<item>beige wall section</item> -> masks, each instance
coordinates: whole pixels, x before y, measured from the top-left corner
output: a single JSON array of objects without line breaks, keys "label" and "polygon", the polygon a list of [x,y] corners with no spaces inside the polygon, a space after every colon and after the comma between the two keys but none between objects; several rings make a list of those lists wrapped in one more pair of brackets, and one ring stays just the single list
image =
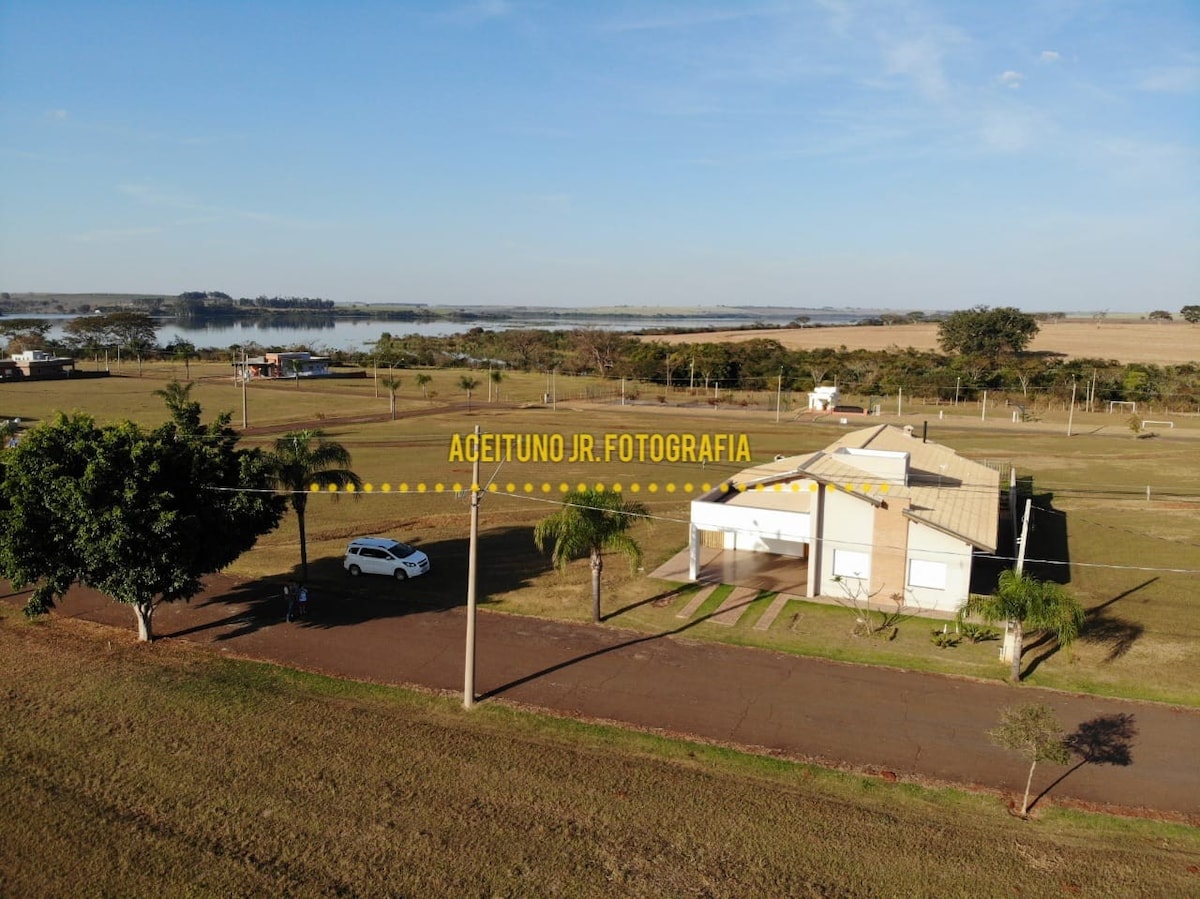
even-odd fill
[{"label": "beige wall section", "polygon": [[883,603],[889,602],[893,593],[903,594],[906,581],[906,561],[908,538],[908,520],[902,514],[909,505],[908,499],[888,498],[883,506],[875,509],[874,518],[871,593],[875,601]]}]

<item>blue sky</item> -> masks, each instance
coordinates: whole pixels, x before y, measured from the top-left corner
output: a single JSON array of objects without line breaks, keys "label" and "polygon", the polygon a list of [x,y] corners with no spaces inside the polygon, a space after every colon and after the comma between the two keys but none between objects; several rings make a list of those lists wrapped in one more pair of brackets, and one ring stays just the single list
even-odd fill
[{"label": "blue sky", "polygon": [[238,296],[307,294],[341,301],[686,306],[717,304],[945,309],[1009,303],[1031,311],[1145,311],[1200,302],[1200,9],[1195,0],[974,2],[519,2],[78,2],[0,0],[0,290],[166,292],[214,288]]}]

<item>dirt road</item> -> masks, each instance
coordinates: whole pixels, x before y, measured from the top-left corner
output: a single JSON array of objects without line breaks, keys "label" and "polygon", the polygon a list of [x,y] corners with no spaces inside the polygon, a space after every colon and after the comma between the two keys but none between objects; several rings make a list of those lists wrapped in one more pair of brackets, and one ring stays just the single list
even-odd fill
[{"label": "dirt road", "polygon": [[[1200,711],[874,667],[827,662],[771,652],[600,627],[567,624],[481,611],[478,624],[477,685],[482,702],[509,700],[561,714],[610,721],[877,773],[1012,791],[1023,789],[1026,767],[1017,757],[992,745],[986,736],[1004,705],[1041,701],[1054,707],[1068,730],[1079,728],[1091,738],[1089,756],[1068,767],[1040,766],[1034,787],[1054,785],[1050,799],[1167,813],[1200,824],[1200,767],[1195,761],[1200,741]],[[412,584],[412,602],[373,598],[370,591],[352,599],[315,595],[309,619],[286,624],[278,584],[213,577],[204,596],[158,609],[154,629],[161,639],[184,639],[209,644],[219,651],[350,678],[462,693],[465,609],[421,605],[418,581]],[[74,590],[56,612],[133,632],[133,612],[87,590]],[[15,593],[5,600],[20,606],[25,597]]]}]

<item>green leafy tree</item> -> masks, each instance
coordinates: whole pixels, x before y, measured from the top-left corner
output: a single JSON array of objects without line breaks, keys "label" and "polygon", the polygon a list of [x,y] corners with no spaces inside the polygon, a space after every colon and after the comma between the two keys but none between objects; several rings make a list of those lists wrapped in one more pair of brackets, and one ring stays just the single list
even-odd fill
[{"label": "green leafy tree", "polygon": [[1022,352],[1038,332],[1039,326],[1035,318],[1013,307],[992,308],[981,305],[968,310],[955,311],[939,324],[939,343],[944,351],[993,358],[1003,354]]},{"label": "green leafy tree", "polygon": [[1181,308],[1180,313],[1186,322],[1193,324],[1200,323],[1200,305],[1186,305]]},{"label": "green leafy tree", "polygon": [[1038,763],[1043,761],[1061,765],[1067,764],[1070,759],[1070,749],[1062,727],[1052,709],[1044,704],[1028,704],[1002,709],[1000,725],[987,733],[990,739],[1001,747],[1021,753],[1030,763],[1020,814],[1025,817],[1028,813],[1030,792],[1035,769]]},{"label": "green leafy tree", "polygon": [[489,403],[493,399],[492,395],[493,387],[495,388],[495,398],[498,399],[500,393],[499,388],[503,378],[503,372],[496,369],[489,370]]},{"label": "green leafy tree", "polygon": [[473,390],[479,386],[479,380],[470,376],[465,375],[460,377],[459,382],[459,387],[466,392],[468,401],[468,412],[471,408],[471,401]]},{"label": "green leafy tree", "polygon": [[300,544],[302,581],[308,581],[308,563],[306,543],[306,520],[307,502],[312,485],[333,485],[340,490],[351,485],[357,490],[363,486],[360,477],[350,469],[351,455],[340,443],[327,440],[323,431],[316,429],[288,432],[276,440],[271,462],[276,484],[289,494],[291,504],[297,516]]},{"label": "green leafy tree", "polygon": [[1084,613],[1078,601],[1057,583],[1040,581],[1029,575],[1010,569],[1001,573],[996,592],[991,595],[972,595],[959,611],[959,618],[978,617],[990,624],[1008,621],[1013,631],[1013,645],[1011,679],[1016,684],[1020,679],[1024,632],[1028,630],[1048,630],[1054,632],[1059,645],[1067,647],[1076,639],[1084,623]]},{"label": "green leafy tree", "polygon": [[189,415],[147,432],[130,421],[101,426],[84,413],[63,415],[27,433],[18,446],[6,452],[0,486],[0,572],[16,586],[36,585],[25,611],[30,617],[47,612],[74,583],[85,585],[133,607],[140,640],[153,640],[152,616],[158,604],[188,598],[200,592],[203,576],[223,569],[279,523],[285,506],[282,499],[273,495],[270,462],[260,451],[237,449],[238,435],[228,427],[227,413],[206,427],[193,418]]},{"label": "green leafy tree", "polygon": [[1163,310],[1153,310],[1148,316],[1151,321],[1169,321],[1173,320],[1173,316],[1169,311]]},{"label": "green leafy tree", "polygon": [[647,509],[639,503],[625,501],[619,493],[588,489],[566,493],[562,508],[537,524],[534,530],[534,541],[539,550],[544,552],[549,547],[553,564],[563,571],[573,559],[590,557],[593,622],[601,622],[601,578],[604,552],[616,552],[628,558],[633,569],[641,560],[641,547],[627,533],[635,517],[645,515]]}]

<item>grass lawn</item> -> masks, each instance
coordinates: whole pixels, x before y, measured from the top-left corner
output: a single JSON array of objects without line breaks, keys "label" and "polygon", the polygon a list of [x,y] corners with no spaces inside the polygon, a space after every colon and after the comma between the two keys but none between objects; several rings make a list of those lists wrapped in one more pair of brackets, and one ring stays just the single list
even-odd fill
[{"label": "grass lawn", "polygon": [[858,777],[737,752],[529,714],[493,702],[467,713],[449,699],[348,682],[220,657],[177,640],[137,646],[130,636],[64,618],[30,625],[14,610],[0,607],[0,675],[5,685],[5,725],[0,731],[0,800],[7,825],[0,846],[0,895],[237,896],[286,895],[535,896],[1173,896],[1194,895],[1200,880],[1200,831],[1182,826],[1047,809],[1031,822],[1011,818],[996,797]]},{"label": "grass lawn", "polygon": [[[1084,635],[1069,652],[1033,639],[1027,649],[1028,682],[1046,686],[1200,706],[1200,618],[1195,609],[1194,572],[1200,569],[1200,420],[1184,419],[1157,438],[1136,439],[1119,415],[1075,413],[1072,438],[1066,438],[1066,410],[1044,410],[1038,423],[1012,424],[1002,406],[985,423],[977,406],[937,407],[909,404],[909,416],[862,420],[912,424],[971,458],[1012,461],[1021,477],[1031,477],[1037,504],[1030,544],[1030,571],[1064,581],[1090,612]],[[486,432],[577,434],[625,431],[747,434],[754,462],[824,447],[846,429],[833,420],[811,423],[775,413],[768,397],[749,397],[750,406],[711,409],[680,391],[669,403],[597,404],[587,399],[619,385],[561,376],[556,380],[557,409],[542,406],[545,375],[510,374],[500,385],[502,403],[488,403],[486,384],[476,390],[472,410],[444,408],[467,400],[456,384],[462,372],[431,371],[433,400],[425,399],[406,370],[398,407],[434,413],[395,421],[345,421],[388,414],[388,392],[368,379],[255,385],[248,391],[251,426],[284,428],[324,421],[328,434],[353,452],[353,467],[374,489],[355,498],[314,497],[308,507],[308,543],[312,579],[318,590],[385,589],[349,584],[340,566],[347,539],[360,534],[386,534],[413,542],[430,554],[436,573],[411,586],[438,603],[454,605],[465,600],[468,505],[453,489],[470,483],[471,464],[447,459],[451,437],[481,425]],[[762,596],[732,628],[701,620],[677,617],[689,597],[646,575],[686,544],[688,503],[697,490],[745,467],[730,461],[704,466],[639,463],[485,464],[482,476],[494,489],[481,504],[481,601],[506,612],[584,621],[589,618],[588,563],[581,560],[561,575],[533,548],[533,524],[554,510],[563,485],[618,482],[653,515],[633,530],[646,555],[640,572],[612,557],[604,570],[604,609],[610,623],[650,632],[670,632],[812,655],[997,679],[1004,677],[995,642],[938,649],[930,634],[944,622],[911,618],[891,641],[854,637],[850,612],[835,606],[792,602],[765,632],[752,627],[771,598]],[[0,415],[40,420],[56,409],[83,408],[102,420],[129,417],[149,425],[165,418],[162,400],[151,393],[182,367],[163,363],[136,377],[5,385]],[[282,526],[236,563],[231,573],[250,577],[291,578],[300,558],[295,516],[288,514]],[[194,396],[210,415],[228,408],[240,424],[241,391],[229,381],[226,366],[196,363]],[[249,445],[270,446],[274,434],[245,438]],[[709,598],[714,610],[724,594]]]}]

